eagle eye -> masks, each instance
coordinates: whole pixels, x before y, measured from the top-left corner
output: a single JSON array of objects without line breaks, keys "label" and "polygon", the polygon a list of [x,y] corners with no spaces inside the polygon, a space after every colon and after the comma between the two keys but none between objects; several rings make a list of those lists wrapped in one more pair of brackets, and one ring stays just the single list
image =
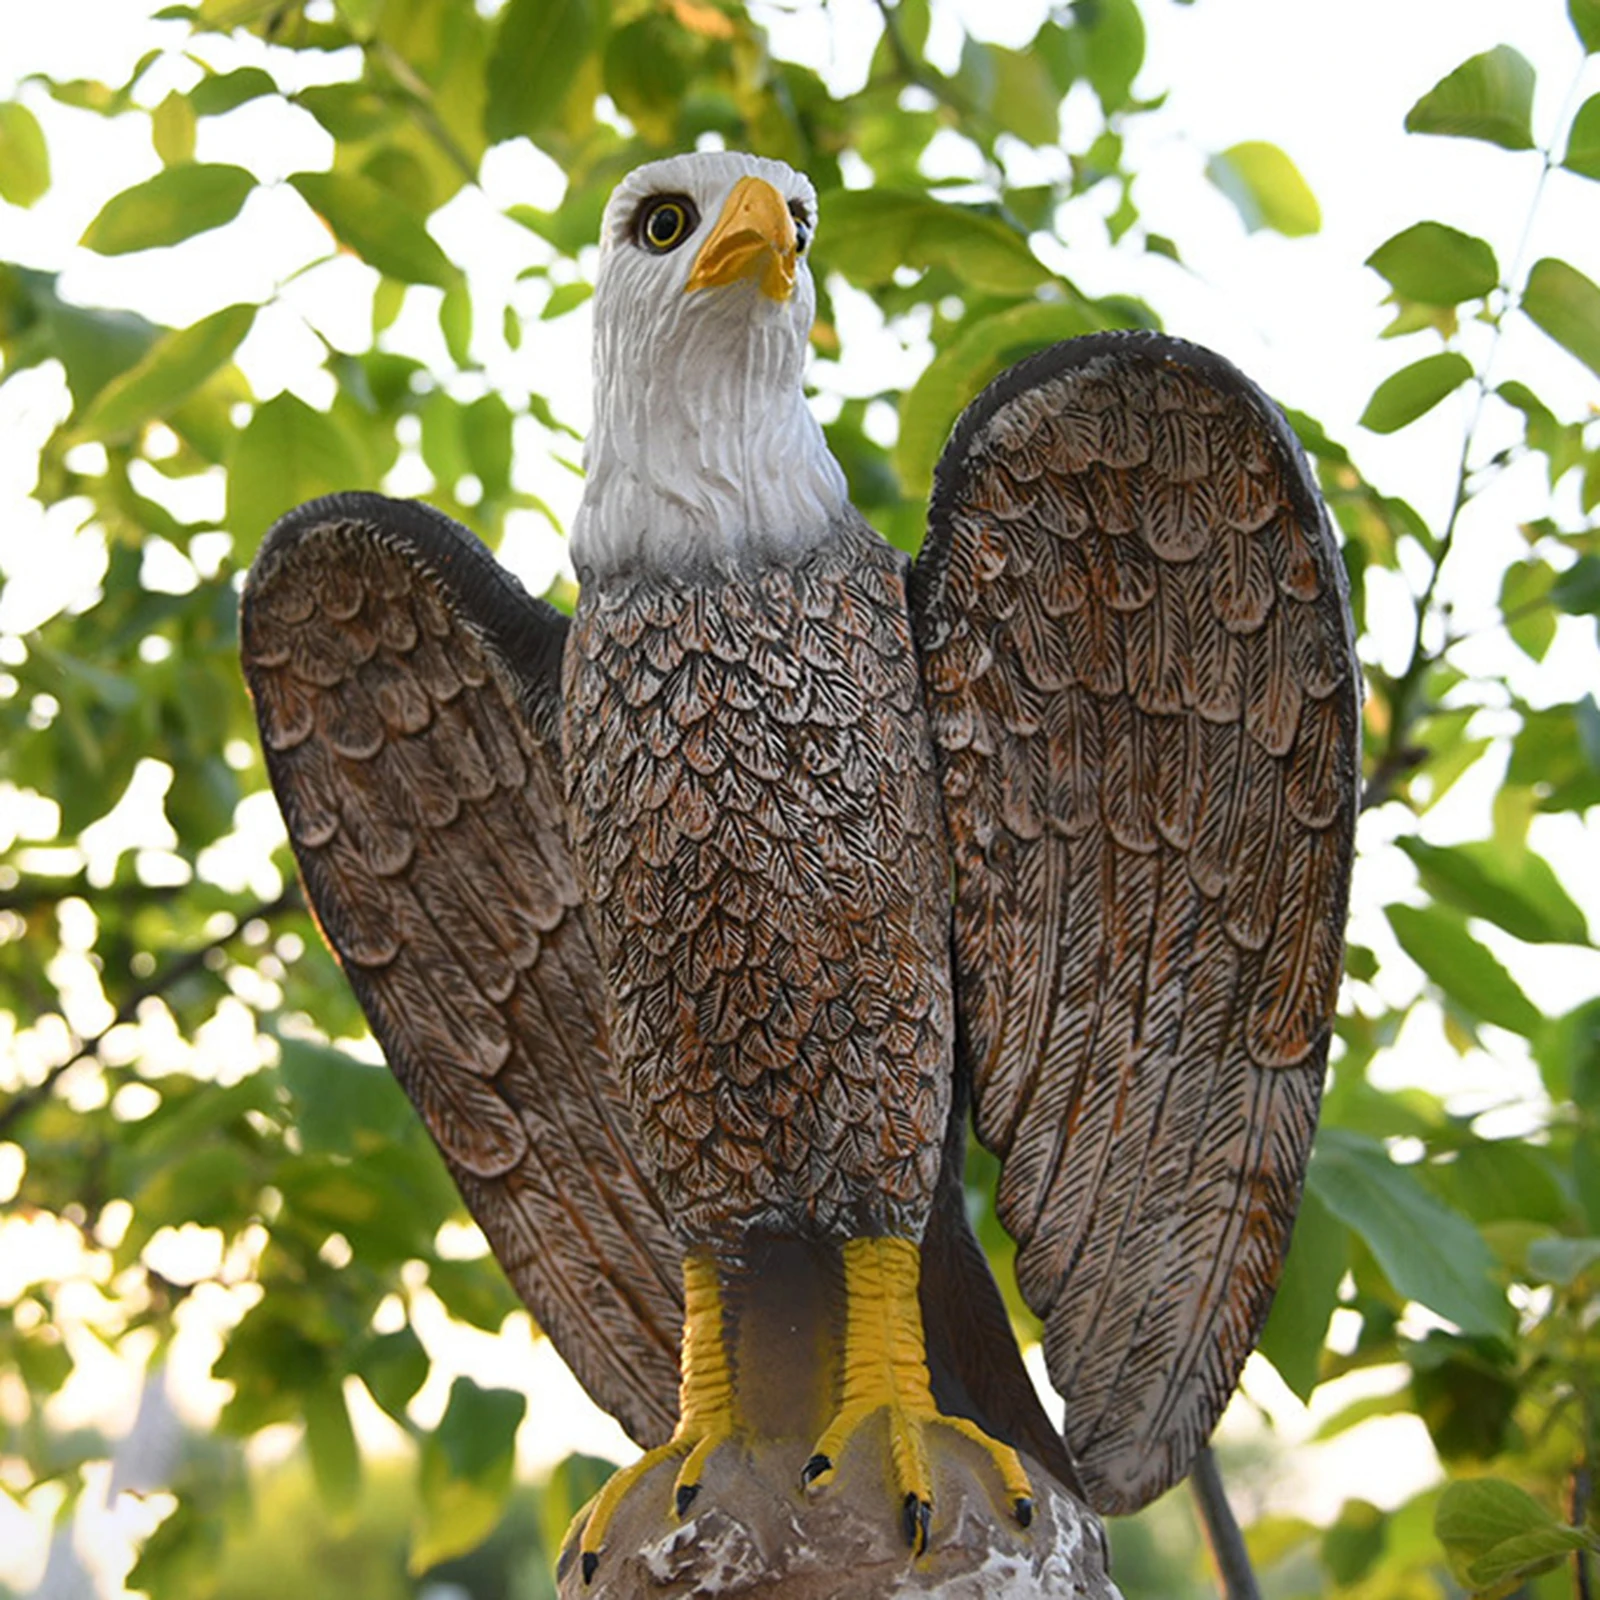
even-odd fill
[{"label": "eagle eye", "polygon": [[663,254],[675,249],[693,230],[698,220],[698,214],[690,201],[684,196],[659,196],[651,199],[641,209],[635,226],[639,242],[652,253]]},{"label": "eagle eye", "polygon": [[809,210],[802,201],[790,201],[788,209],[795,225],[797,254],[804,254],[810,241],[812,230],[812,225]]}]

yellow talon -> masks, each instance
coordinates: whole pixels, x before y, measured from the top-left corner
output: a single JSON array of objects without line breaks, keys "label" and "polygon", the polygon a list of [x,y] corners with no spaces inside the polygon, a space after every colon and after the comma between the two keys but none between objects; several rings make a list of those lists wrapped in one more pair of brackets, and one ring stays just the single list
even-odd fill
[{"label": "yellow talon", "polygon": [[597,1496],[583,1528],[578,1551],[584,1583],[593,1581],[609,1526],[625,1497],[643,1477],[665,1462],[684,1456],[674,1484],[673,1505],[681,1518],[693,1502],[706,1461],[714,1450],[733,1436],[733,1383],[726,1345],[723,1304],[717,1270],[709,1255],[693,1251],[685,1256],[685,1318],[681,1357],[679,1422],[671,1438],[612,1475]]},{"label": "yellow talon", "polygon": [[902,1496],[902,1525],[907,1542],[918,1554],[927,1548],[932,1498],[932,1474],[924,1435],[929,1426],[946,1426],[979,1446],[993,1460],[1017,1521],[1026,1528],[1032,1520],[1032,1486],[1015,1450],[988,1435],[970,1419],[939,1413],[931,1392],[918,1298],[920,1250],[914,1241],[898,1238],[856,1238],[844,1243],[846,1322],[841,1404],[802,1470],[802,1485],[816,1487],[831,1475],[848,1440],[878,1411],[887,1411],[890,1455],[895,1484]]}]

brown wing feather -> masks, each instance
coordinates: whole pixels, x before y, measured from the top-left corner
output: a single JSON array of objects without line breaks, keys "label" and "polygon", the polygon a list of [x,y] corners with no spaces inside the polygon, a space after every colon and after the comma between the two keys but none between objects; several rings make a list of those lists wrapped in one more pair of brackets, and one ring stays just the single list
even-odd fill
[{"label": "brown wing feather", "polygon": [[607,1052],[606,990],[569,857],[561,804],[558,697],[565,618],[521,591],[473,536],[425,506],[347,494],[301,507],[274,527],[252,568],[242,604],[243,657],[268,764],[312,906],[386,1053],[514,1286],[590,1394],[644,1445],[661,1441],[676,1419],[681,1254],[635,1157],[635,1133]]},{"label": "brown wing feather", "polygon": [[1264,1320],[1293,1221],[1315,1119],[1340,968],[1357,791],[1359,693],[1341,564],[1309,473],[1282,419],[1255,387],[1219,358],[1163,336],[1109,334],[1059,347],[1007,373],[963,416],[939,469],[928,539],[911,590],[955,860],[957,999],[973,1072],[978,1135],[1003,1158],[998,1213],[1017,1241],[1020,1288],[1044,1321],[1048,1369],[1067,1402],[1066,1437],[1098,1509],[1132,1511],[1180,1477],[1216,1422]]}]

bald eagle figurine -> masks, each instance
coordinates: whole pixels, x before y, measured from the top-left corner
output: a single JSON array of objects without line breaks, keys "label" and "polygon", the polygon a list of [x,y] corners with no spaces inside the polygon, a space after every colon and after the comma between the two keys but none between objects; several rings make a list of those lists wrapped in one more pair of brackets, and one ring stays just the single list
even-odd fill
[{"label": "bald eagle figurine", "polygon": [[[1225,360],[1164,335],[1108,333],[1058,345],[1006,371],[963,414],[938,466],[925,547],[911,563],[857,514],[801,387],[815,296],[806,255],[819,222],[812,184],[776,160],[707,152],[645,165],[621,183],[604,214],[595,305],[595,415],[570,551],[582,588],[572,619],[526,594],[471,535],[428,507],[353,492],[303,505],[271,530],[243,593],[242,647],[269,768],[312,906],[384,1049],[515,1287],[589,1392],[645,1449],[597,1497],[576,1540],[583,1582],[594,1579],[620,1506],[644,1504],[668,1524],[704,1508],[709,1462],[768,1438],[789,1440],[797,1509],[841,1492],[854,1457],[913,1561],[941,1539],[940,1463],[976,1451],[997,1525],[1026,1540],[1042,1474],[1105,1513],[1135,1510],[1181,1477],[1213,1428],[1265,1318],[1291,1230],[1316,1117],[1340,969],[1357,791],[1359,690],[1341,561],[1305,460],[1279,412]],[[1066,1418],[1058,1430],[1038,1399],[962,1201],[968,1119],[1000,1171],[994,1199]]]}]

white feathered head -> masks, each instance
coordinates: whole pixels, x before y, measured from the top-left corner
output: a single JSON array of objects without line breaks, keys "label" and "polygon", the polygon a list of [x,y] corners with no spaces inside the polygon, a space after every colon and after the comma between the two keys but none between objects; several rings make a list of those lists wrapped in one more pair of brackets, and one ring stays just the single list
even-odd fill
[{"label": "white feathered head", "polygon": [[620,184],[605,209],[594,303],[595,418],[586,453],[587,485],[572,535],[573,562],[585,579],[643,567],[669,571],[784,559],[814,545],[838,519],[846,500],[845,480],[804,400],[801,376],[816,296],[805,254],[817,219],[812,183],[779,161],[725,151],[677,156],[639,168]]}]

